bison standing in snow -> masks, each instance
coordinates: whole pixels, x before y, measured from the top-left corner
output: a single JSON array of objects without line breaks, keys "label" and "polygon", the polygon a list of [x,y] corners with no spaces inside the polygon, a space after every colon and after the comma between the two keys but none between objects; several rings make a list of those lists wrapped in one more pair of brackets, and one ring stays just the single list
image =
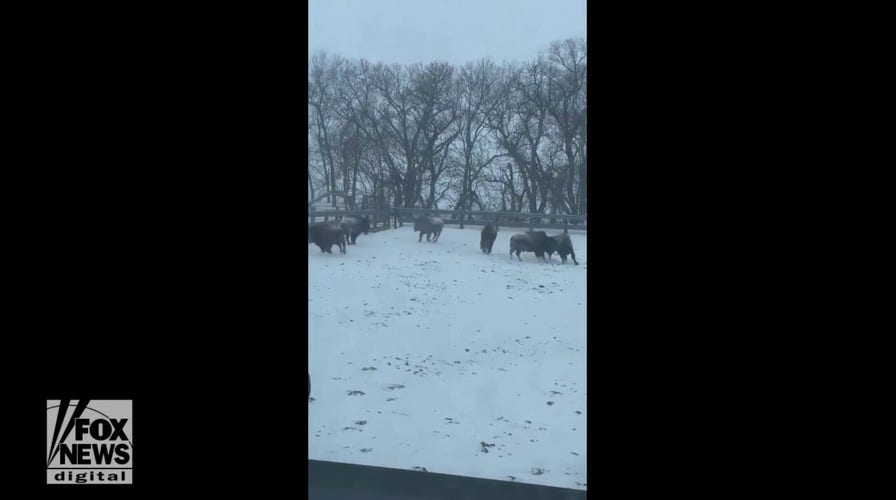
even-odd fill
[{"label": "bison standing in snow", "polygon": [[330,222],[320,222],[310,225],[308,231],[308,238],[309,244],[314,243],[321,249],[321,252],[332,253],[331,249],[333,245],[337,245],[341,253],[346,254],[346,238],[344,230],[337,224]]},{"label": "bison standing in snow", "polygon": [[434,236],[432,240],[434,242],[438,241],[439,236],[442,231],[444,223],[441,218],[424,216],[416,219],[415,218],[413,231],[421,233],[418,239],[420,243],[424,234],[425,234],[428,242],[432,234]]},{"label": "bison standing in snow", "polygon": [[339,223],[346,235],[346,240],[348,244],[354,245],[358,236],[362,233],[366,235],[368,234],[370,227],[370,223],[368,215],[363,217],[346,217]]},{"label": "bison standing in snow", "polygon": [[483,228],[481,232],[481,239],[480,246],[483,253],[490,254],[497,235],[498,227],[496,223],[488,222]]},{"label": "bison standing in snow", "polygon": [[564,264],[567,260],[567,256],[571,256],[574,263],[578,265],[573,248],[571,239],[566,230],[564,230],[564,233],[549,237],[552,242],[546,250],[549,260],[554,251],[559,254]]},{"label": "bison standing in snow", "polygon": [[515,252],[521,262],[520,252],[534,252],[538,258],[545,260],[544,254],[555,251],[554,247],[555,243],[544,231],[529,231],[529,232],[517,234],[512,237],[510,241],[510,259]]}]

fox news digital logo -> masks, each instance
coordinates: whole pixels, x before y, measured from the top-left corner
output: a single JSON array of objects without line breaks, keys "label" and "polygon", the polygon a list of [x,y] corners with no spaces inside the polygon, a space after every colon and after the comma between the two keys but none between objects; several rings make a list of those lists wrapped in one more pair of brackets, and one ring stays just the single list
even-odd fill
[{"label": "fox news digital logo", "polygon": [[47,400],[47,484],[132,484],[133,461],[132,434],[133,406],[131,400]]}]

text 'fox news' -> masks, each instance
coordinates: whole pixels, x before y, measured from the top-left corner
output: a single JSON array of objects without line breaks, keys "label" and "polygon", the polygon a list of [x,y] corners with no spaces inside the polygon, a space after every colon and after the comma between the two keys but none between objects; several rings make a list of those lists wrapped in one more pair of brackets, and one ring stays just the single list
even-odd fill
[{"label": "text 'fox news'", "polygon": [[133,484],[133,447],[132,443],[133,421],[133,400],[63,400],[47,400],[47,484]]}]

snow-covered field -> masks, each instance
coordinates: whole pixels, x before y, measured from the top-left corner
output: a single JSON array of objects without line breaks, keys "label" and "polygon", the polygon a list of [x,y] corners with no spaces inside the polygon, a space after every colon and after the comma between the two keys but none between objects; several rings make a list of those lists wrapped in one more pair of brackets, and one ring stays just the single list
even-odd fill
[{"label": "snow-covered field", "polygon": [[309,457],[313,459],[407,469],[423,468],[431,472],[586,489],[586,234],[570,232],[579,265],[563,264],[555,253],[552,263],[542,263],[531,253],[521,253],[522,262],[508,256],[510,236],[525,230],[501,227],[491,256],[479,251],[480,226],[461,230],[447,225],[437,243],[419,242],[409,225],[402,228],[363,235],[343,254],[322,254],[316,245],[309,245],[309,364],[312,381],[312,400],[309,404]]}]

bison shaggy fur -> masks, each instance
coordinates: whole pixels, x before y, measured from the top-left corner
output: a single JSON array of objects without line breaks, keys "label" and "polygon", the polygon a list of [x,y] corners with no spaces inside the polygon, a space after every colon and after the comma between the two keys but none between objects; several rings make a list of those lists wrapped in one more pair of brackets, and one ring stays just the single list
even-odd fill
[{"label": "bison shaggy fur", "polygon": [[480,247],[483,253],[489,254],[492,252],[492,248],[497,235],[498,225],[488,221],[481,231],[481,238]]},{"label": "bison shaggy fur", "polygon": [[320,222],[311,225],[308,230],[309,244],[315,243],[321,250],[321,252],[332,253],[332,246],[337,244],[341,253],[346,254],[346,238],[344,230],[337,224],[330,222]]},{"label": "bison shaggy fur", "polygon": [[357,237],[362,233],[366,235],[368,234],[370,227],[370,221],[368,216],[364,216],[362,217],[346,217],[341,221],[340,225],[345,233],[347,243],[352,245],[356,244]]},{"label": "bison shaggy fur", "polygon": [[567,232],[557,235],[549,237],[552,242],[546,250],[549,260],[553,252],[555,252],[559,254],[564,264],[567,260],[567,256],[571,257],[576,266],[578,265],[573,248],[572,242]]},{"label": "bison shaggy fur", "polygon": [[517,234],[510,238],[510,259],[515,252],[517,257],[521,262],[520,252],[531,252],[535,253],[537,258],[545,260],[545,253],[554,250],[554,241],[543,231],[529,231],[529,232]]},{"label": "bison shaggy fur", "polygon": [[425,216],[415,219],[413,231],[421,233],[418,239],[420,243],[424,234],[426,235],[427,241],[430,241],[430,237],[433,236],[432,242],[437,242],[442,231],[444,223],[439,217],[429,217]]}]

